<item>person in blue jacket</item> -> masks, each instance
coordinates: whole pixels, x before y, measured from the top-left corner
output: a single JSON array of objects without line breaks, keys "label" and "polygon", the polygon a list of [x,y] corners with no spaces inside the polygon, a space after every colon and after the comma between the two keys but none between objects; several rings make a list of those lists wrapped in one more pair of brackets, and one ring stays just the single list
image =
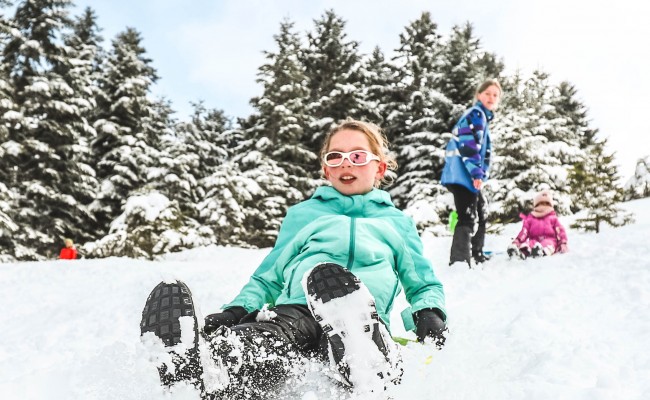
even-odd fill
[{"label": "person in blue jacket", "polygon": [[[431,337],[439,347],[444,343],[446,313],[443,286],[435,275],[430,261],[424,256],[422,243],[413,220],[394,206],[388,192],[379,189],[388,169],[396,169],[396,162],[388,153],[386,140],[378,127],[370,123],[349,119],[334,127],[326,137],[320,155],[323,175],[330,185],[318,187],[311,198],[290,208],[283,221],[274,247],[235,298],[223,307],[223,311],[206,316],[203,332],[213,351],[211,356],[218,365],[229,367],[230,388],[250,388],[248,395],[260,395],[287,374],[287,357],[293,354],[314,355],[327,359],[337,368],[346,384],[354,386],[350,369],[353,364],[344,347],[345,337],[352,334],[337,326],[330,316],[318,314],[320,303],[315,302],[310,283],[316,272],[328,275],[321,283],[334,285],[332,292],[319,296],[325,303],[329,296],[345,301],[345,295],[364,287],[371,299],[372,309],[357,313],[354,304],[344,305],[341,315],[367,315],[368,319],[358,327],[383,354],[381,360],[395,360],[395,345],[390,336],[390,315],[396,296],[403,290],[411,308],[402,313],[405,324],[413,324],[419,342]],[[169,368],[160,371],[163,383],[168,384],[187,378],[186,372],[169,375]],[[157,323],[149,324],[152,312],[143,312],[142,333],[154,332],[159,336]],[[144,310],[161,309],[155,302],[155,288]],[[382,376],[394,383],[399,381],[401,372],[391,377]],[[171,294],[176,286],[161,283],[161,293],[167,286]],[[181,285],[175,290],[182,295],[190,290]],[[187,294],[178,303],[192,303]],[[232,354],[244,355],[236,360],[232,360]],[[232,342],[235,338],[238,346],[234,352]],[[182,360],[177,365],[188,365]]]},{"label": "person in blue jacket", "polygon": [[[454,231],[450,255],[450,266],[457,262],[467,263],[472,268],[472,257],[476,263],[486,262],[487,258],[483,251],[486,226],[486,203],[481,190],[488,177],[492,147],[489,130],[489,122],[493,119],[494,111],[497,107],[502,93],[501,85],[494,79],[488,79],[479,85],[476,93],[474,105],[463,113],[453,129],[453,135],[446,148],[445,164],[442,172],[441,183],[453,194],[458,220]],[[474,233],[475,216],[479,225]]]}]

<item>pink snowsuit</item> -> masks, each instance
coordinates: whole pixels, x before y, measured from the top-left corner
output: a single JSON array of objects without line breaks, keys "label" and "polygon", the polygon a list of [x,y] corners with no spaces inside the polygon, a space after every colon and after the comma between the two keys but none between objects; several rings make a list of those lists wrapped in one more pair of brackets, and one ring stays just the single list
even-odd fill
[{"label": "pink snowsuit", "polygon": [[528,248],[532,249],[536,246],[541,246],[547,255],[551,255],[558,251],[561,245],[565,245],[566,249],[567,239],[565,230],[559,221],[554,210],[550,209],[550,211],[544,215],[534,212],[528,215],[519,214],[523,221],[523,226],[513,243],[520,249]]}]

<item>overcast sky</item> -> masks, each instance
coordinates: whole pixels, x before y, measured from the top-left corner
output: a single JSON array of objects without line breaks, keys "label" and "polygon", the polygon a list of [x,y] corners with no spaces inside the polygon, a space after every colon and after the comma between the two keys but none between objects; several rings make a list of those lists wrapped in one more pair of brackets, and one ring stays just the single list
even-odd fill
[{"label": "overcast sky", "polygon": [[319,19],[325,10],[332,9],[347,22],[346,30],[349,39],[361,42],[360,50],[367,54],[377,45],[388,57],[399,44],[399,34],[424,11],[430,11],[442,34],[447,36],[452,26],[470,21],[484,48],[503,58],[508,72],[518,69],[529,72],[538,67],[549,73],[554,84],[565,79],[577,86],[579,98],[588,106],[593,126],[609,139],[609,150],[616,152],[622,178],[626,179],[633,174],[637,159],[650,155],[647,97],[650,92],[648,73],[650,25],[646,20],[650,7],[646,1],[554,0],[436,1],[408,0],[190,0],[74,0],[79,9],[90,5],[96,12],[106,45],[127,26],[136,28],[143,36],[143,44],[161,79],[153,93],[169,98],[182,119],[190,112],[189,101],[204,100],[207,107],[221,109],[233,117],[248,115],[251,111],[248,101],[262,90],[255,81],[257,68],[264,63],[263,50],[276,51],[273,38],[283,17],[295,22],[297,30],[302,33],[313,29],[313,19]]}]

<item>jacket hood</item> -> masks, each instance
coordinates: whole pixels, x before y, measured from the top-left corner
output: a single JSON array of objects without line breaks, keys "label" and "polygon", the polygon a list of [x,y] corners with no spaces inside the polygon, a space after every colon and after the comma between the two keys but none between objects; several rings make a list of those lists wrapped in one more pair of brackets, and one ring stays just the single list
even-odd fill
[{"label": "jacket hood", "polygon": [[342,206],[353,207],[358,204],[363,204],[369,202],[390,206],[394,206],[389,193],[379,189],[374,189],[367,193],[362,195],[351,195],[353,196],[344,195],[337,191],[334,187],[328,186],[322,186],[318,188],[312,196],[312,198],[328,201],[335,200],[340,202]]}]

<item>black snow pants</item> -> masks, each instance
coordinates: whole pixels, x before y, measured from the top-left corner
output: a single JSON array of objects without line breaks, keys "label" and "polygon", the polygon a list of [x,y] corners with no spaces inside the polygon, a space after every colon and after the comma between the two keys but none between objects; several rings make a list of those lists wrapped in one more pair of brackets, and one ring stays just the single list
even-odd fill
[{"label": "black snow pants", "polygon": [[223,389],[210,393],[210,387],[206,384],[206,399],[245,399],[268,398],[269,393],[274,387],[286,381],[287,376],[306,358],[327,359],[327,338],[306,305],[280,305],[267,310],[276,314],[270,319],[258,318],[259,311],[248,314],[236,325],[228,329],[219,329],[207,338],[211,358],[219,369],[227,371],[229,384]]},{"label": "black snow pants", "polygon": [[[450,255],[450,265],[457,261],[466,262],[471,265],[471,253],[482,253],[485,239],[487,211],[485,205],[485,200],[481,191],[475,193],[460,185],[450,185],[446,188],[453,194],[456,211],[458,215],[458,221],[455,228]],[[478,225],[475,233],[474,230],[476,219],[478,220]]]}]

